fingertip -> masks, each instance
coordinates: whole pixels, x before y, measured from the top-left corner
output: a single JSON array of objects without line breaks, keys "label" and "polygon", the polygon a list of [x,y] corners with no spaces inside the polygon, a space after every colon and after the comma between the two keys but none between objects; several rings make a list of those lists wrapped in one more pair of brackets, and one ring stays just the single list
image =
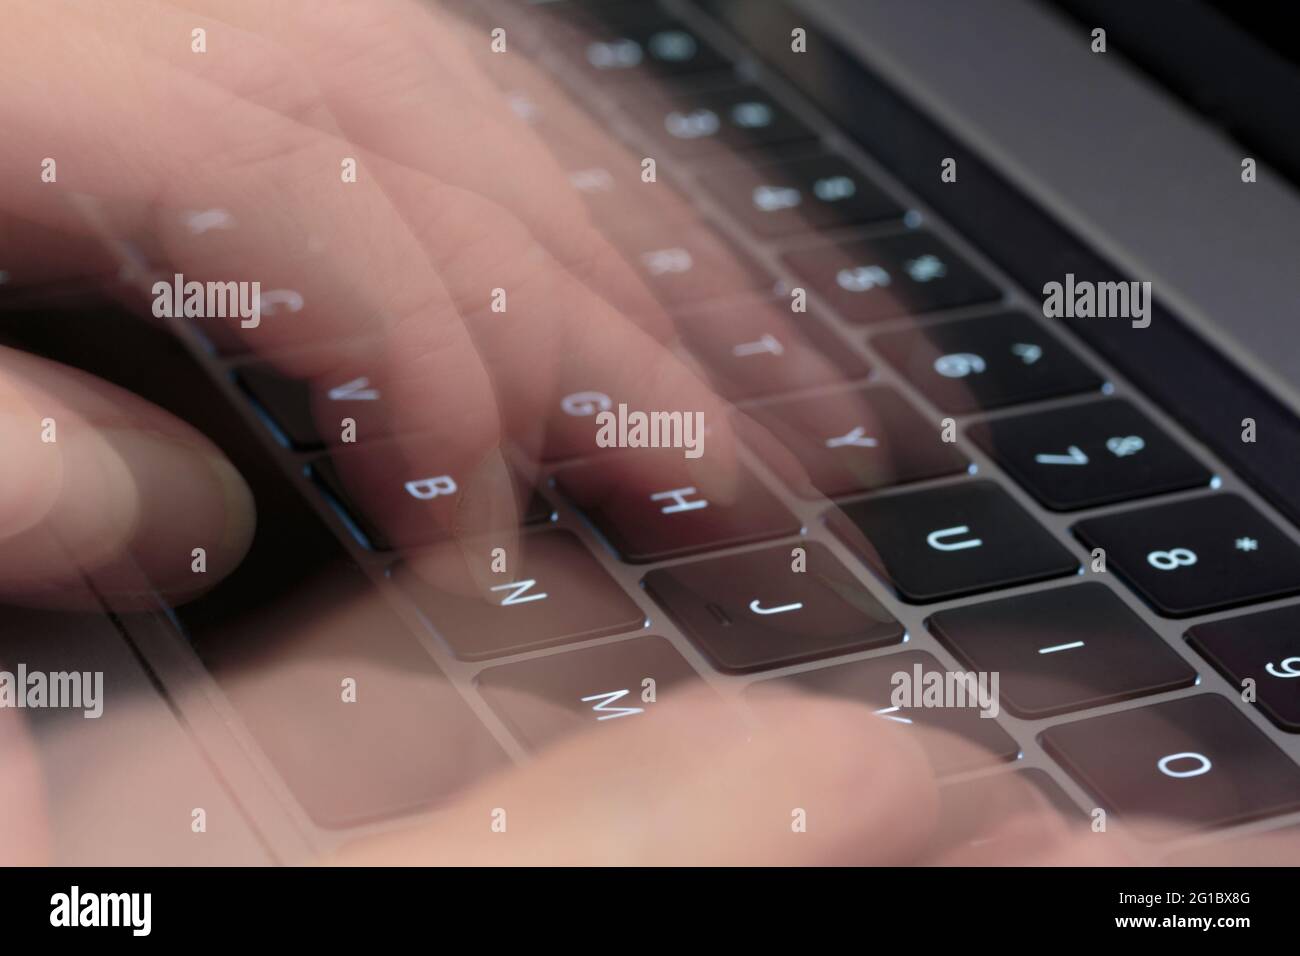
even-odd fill
[{"label": "fingertip", "polygon": [[132,571],[138,569],[150,586],[171,603],[181,603],[202,593],[236,568],[251,544],[257,518],[253,495],[243,478],[223,454],[196,435],[191,441],[144,431],[117,429],[105,433],[105,439],[129,472],[134,505],[136,519],[117,553],[89,575],[103,596],[113,603],[134,600],[140,593]]},{"label": "fingertip", "polygon": [[61,473],[50,505],[38,523],[0,541],[0,590],[9,601],[38,606],[95,607],[101,599],[118,608],[148,606],[155,592],[173,604],[190,599],[232,571],[250,546],[255,524],[255,508],[251,491],[230,462],[196,433],[185,438],[127,426],[99,427],[66,419],[59,434]]},{"label": "fingertip", "polygon": [[[786,811],[794,834],[804,838],[785,848],[803,862],[835,864],[868,863],[878,865],[908,862],[925,846],[937,823],[940,801],[935,777],[924,751],[911,734],[884,721],[873,719],[869,710],[853,702],[803,695],[774,694],[756,698],[753,709],[765,729],[755,737],[760,762],[766,767],[765,777],[784,781],[791,807]],[[803,831],[793,830],[794,810],[805,810]]]}]

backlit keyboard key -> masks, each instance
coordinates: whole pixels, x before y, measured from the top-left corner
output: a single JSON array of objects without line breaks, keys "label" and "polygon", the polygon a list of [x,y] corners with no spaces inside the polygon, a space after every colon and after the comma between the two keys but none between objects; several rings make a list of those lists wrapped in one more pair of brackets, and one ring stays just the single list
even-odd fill
[{"label": "backlit keyboard key", "polygon": [[812,290],[840,314],[847,322],[866,323],[992,301],[1001,297],[998,289],[942,242],[927,232],[908,232],[893,236],[824,244],[798,249],[783,256],[784,263]]},{"label": "backlit keyboard key", "polygon": [[998,724],[995,718],[981,716],[977,693],[970,694],[963,706],[897,706],[891,703],[894,692],[914,685],[918,676],[946,674],[946,670],[932,654],[910,651],[825,667],[787,677],[756,683],[746,690],[746,696],[784,689],[864,703],[863,720],[888,720],[900,727],[914,727],[941,731],[950,736],[925,738],[926,753],[937,775],[948,775],[1018,758],[1020,747]]},{"label": "backlit keyboard key", "polygon": [[1256,614],[1197,625],[1188,631],[1187,638],[1193,648],[1225,676],[1234,686],[1245,690],[1247,679],[1254,682],[1255,704],[1274,724],[1291,733],[1300,733],[1300,606],[1290,606]]},{"label": "backlit keyboard key", "polygon": [[739,152],[755,148],[816,139],[814,132],[792,113],[761,89],[751,86],[735,86],[727,89],[688,93],[675,96],[652,95],[644,99],[625,104],[636,120],[658,138],[672,154],[682,157],[693,157]]},{"label": "backlit keyboard key", "polygon": [[[492,575],[486,583],[457,579],[454,589],[441,576],[447,566],[417,559],[397,569],[393,576],[413,598],[434,628],[462,660],[479,660],[641,628],[645,615],[571,532],[549,531],[518,537],[517,554],[506,553],[506,572]],[[485,568],[488,564],[492,543],[486,541],[482,551]]]},{"label": "backlit keyboard key", "polygon": [[683,463],[666,463],[660,456],[653,470],[636,451],[610,459],[566,467],[554,473],[558,488],[601,532],[624,562],[643,563],[799,533],[801,522],[747,470],[741,469],[734,495],[729,500],[713,499],[699,490]]},{"label": "backlit keyboard key", "polygon": [[1196,672],[1106,586],[1091,582],[936,612],[927,625],[961,662],[973,670],[1000,673],[1000,691],[1006,708],[1017,716],[1034,719],[1139,696],[1159,693],[1194,684]]},{"label": "backlit keyboard key", "polygon": [[801,557],[792,557],[792,549],[784,546],[672,566],[652,571],[643,579],[645,588],[720,671],[739,672],[773,668],[827,656],[849,653],[901,642],[905,630],[823,545],[806,543]]},{"label": "backlit keyboard key", "polygon": [[1132,405],[1121,400],[1106,400],[1025,415],[1002,418],[970,427],[968,434],[1037,499],[1050,508],[1061,512],[1209,484],[1211,473]]},{"label": "backlit keyboard key", "polygon": [[697,674],[666,638],[643,636],[486,668],[476,676],[476,687],[514,735],[534,752],[564,737],[583,731],[617,732],[621,728],[638,725],[674,708],[677,699],[704,685]]},{"label": "backlit keyboard key", "polygon": [[1039,736],[1044,749],[1109,810],[1148,833],[1154,829],[1142,821],[1159,818],[1184,827],[1209,828],[1284,813],[1300,808],[1300,768],[1245,717],[1230,700],[1216,695],[1202,694],[1052,727]]},{"label": "backlit keyboard key", "polygon": [[880,386],[830,392],[808,397],[786,399],[746,409],[746,414],[759,426],[746,436],[765,462],[786,477],[794,489],[805,497],[846,495],[964,471],[970,463],[951,443],[942,442],[938,423],[928,423],[894,390]]},{"label": "backlit keyboard key", "polygon": [[1075,533],[1090,548],[1104,549],[1108,569],[1119,574],[1163,616],[1181,617],[1300,592],[1300,549],[1240,496],[1218,494],[1086,520],[1074,526]]},{"label": "backlit keyboard key", "polygon": [[678,78],[727,69],[730,63],[702,38],[680,22],[650,12],[646,15],[616,16],[615,22],[576,32],[566,47],[566,52],[586,70],[593,81],[603,83],[624,78],[644,83],[659,77]]},{"label": "backlit keyboard key", "polygon": [[366,441],[388,435],[393,427],[379,382],[366,375],[342,376],[313,383],[294,379],[278,371],[270,365],[258,363],[241,366],[234,374],[237,383],[251,397],[287,444],[299,450],[320,448],[327,444],[339,444],[347,433],[352,441]]},{"label": "backlit keyboard key", "polygon": [[925,603],[1075,573],[1079,562],[995,483],[980,480],[907,493],[892,494],[846,504],[827,515],[830,528],[893,585],[903,599],[911,603]]},{"label": "backlit keyboard key", "polygon": [[1037,323],[1023,314],[1008,313],[950,322],[942,322],[877,336],[870,343],[934,404],[944,411],[967,412],[1099,389],[1103,381]]},{"label": "backlit keyboard key", "polygon": [[627,223],[612,230],[610,238],[659,299],[668,307],[679,308],[710,300],[752,293],[778,293],[784,290],[776,279],[712,230],[702,225],[692,224],[668,227],[641,223]]},{"label": "backlit keyboard key", "polygon": [[756,236],[771,238],[899,218],[903,215],[903,208],[843,158],[829,154],[767,163],[755,167],[738,165],[703,177],[703,185],[710,194],[716,197]]},{"label": "backlit keyboard key", "polygon": [[768,298],[741,302],[724,302],[702,307],[677,317],[677,328],[692,354],[704,365],[717,392],[731,399],[753,398],[822,385],[831,385],[865,377],[869,369],[864,361],[818,321],[806,314],[793,314],[788,307]]},{"label": "backlit keyboard key", "polygon": [[[453,467],[449,470],[434,452],[423,464],[411,461],[408,454],[412,446],[408,441],[389,440],[345,446],[311,463],[310,474],[374,550],[399,550],[439,541],[459,531],[498,530],[487,527],[463,528],[458,523],[479,518],[478,510],[468,520],[465,505],[467,498],[466,476]],[[554,510],[535,488],[517,476],[513,477],[516,508],[514,514],[481,514],[500,524],[536,524],[548,521]]]},{"label": "backlit keyboard key", "polygon": [[250,396],[286,443],[298,450],[324,447],[312,410],[310,385],[288,378],[265,366],[250,365],[239,369],[235,374],[236,383]]},{"label": "backlit keyboard key", "polygon": [[680,194],[664,181],[648,184],[641,181],[637,159],[611,144],[576,142],[571,140],[561,145],[549,145],[574,192],[579,196],[599,229],[610,233],[624,227],[630,222],[641,223],[654,222],[666,227],[674,224],[698,221],[699,215]]}]

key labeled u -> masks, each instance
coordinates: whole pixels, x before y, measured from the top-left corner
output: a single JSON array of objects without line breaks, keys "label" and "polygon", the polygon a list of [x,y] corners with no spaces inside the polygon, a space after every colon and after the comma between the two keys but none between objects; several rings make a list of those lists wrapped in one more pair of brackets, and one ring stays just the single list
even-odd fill
[{"label": "key labeled u", "polygon": [[944,551],[956,551],[979,547],[983,544],[982,539],[975,537],[955,541],[947,540],[971,533],[969,527],[965,525],[960,525],[933,531],[926,537],[927,544],[934,549]]}]

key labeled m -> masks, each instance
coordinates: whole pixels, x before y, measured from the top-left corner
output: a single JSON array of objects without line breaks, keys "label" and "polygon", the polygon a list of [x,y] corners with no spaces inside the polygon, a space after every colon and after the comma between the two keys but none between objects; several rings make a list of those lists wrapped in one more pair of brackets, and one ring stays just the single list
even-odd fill
[{"label": "key labeled m", "polygon": [[491,587],[490,591],[511,591],[499,601],[499,606],[508,606],[546,599],[549,595],[545,592],[536,593],[524,596],[537,583],[534,578],[521,581],[514,581]]},{"label": "key labeled m", "polygon": [[600,702],[592,706],[592,711],[601,715],[597,717],[598,722],[643,713],[645,709],[638,707],[614,707],[610,705],[629,694],[628,688],[594,695],[581,698],[581,702],[588,703],[594,701]]}]

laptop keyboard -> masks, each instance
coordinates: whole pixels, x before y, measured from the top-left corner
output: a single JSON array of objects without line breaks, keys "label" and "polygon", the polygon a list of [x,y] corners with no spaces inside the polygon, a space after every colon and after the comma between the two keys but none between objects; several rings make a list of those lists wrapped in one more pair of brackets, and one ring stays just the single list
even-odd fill
[{"label": "laptop keyboard", "polygon": [[[862,154],[778,78],[762,76],[735,40],[693,6],[558,2],[497,12],[533,23],[541,61],[633,146],[623,157],[660,156],[656,200],[643,215],[624,211],[644,184],[566,140],[551,145],[610,239],[676,318],[687,355],[761,430],[744,425],[745,461],[729,495],[710,498],[681,460],[647,475],[633,452],[581,459],[579,442],[553,442],[540,477],[516,479],[522,538],[507,575],[482,596],[438,583],[420,550],[442,543],[458,502],[449,494],[423,498],[406,485],[440,476],[436,447],[419,475],[407,459],[386,464],[381,390],[360,368],[318,395],[224,339],[209,343],[227,395],[242,401],[282,448],[285,476],[235,457],[259,497],[259,515],[304,492],[317,514],[290,505],[259,533],[246,569],[174,617],[255,741],[318,827],[340,828],[432,807],[518,750],[533,751],[582,728],[608,729],[655,711],[641,696],[645,679],[669,702],[683,687],[707,685],[731,700],[783,686],[864,701],[879,719],[941,727],[984,748],[930,754],[939,773],[1026,772],[1079,807],[1105,806],[1125,818],[1165,813],[1195,827],[1220,827],[1300,810],[1298,606],[1246,608],[1300,593],[1300,536],[1210,455],[1207,436],[1182,432],[1150,398],[1105,368],[1113,357],[1048,328],[1007,278],[918,202],[880,156]],[[987,720],[971,709],[889,707],[891,674],[917,667],[1001,672],[1003,715]],[[345,719],[315,691],[331,653],[369,662],[364,720]],[[331,582],[332,603],[276,583],[300,547],[316,554],[306,580]],[[320,407],[353,415],[365,440],[344,447],[316,427]],[[607,394],[568,395],[564,412],[590,449],[590,418]],[[955,441],[916,441],[937,431],[954,415]],[[1258,685],[1258,702],[1243,705],[1237,689],[1247,677]],[[809,291],[806,314],[788,308],[793,287]],[[47,353],[95,369],[96,356],[69,357],[48,341]],[[524,107],[528,90],[501,90]],[[674,211],[701,210],[688,226]],[[148,396],[151,380],[125,381]]]}]

